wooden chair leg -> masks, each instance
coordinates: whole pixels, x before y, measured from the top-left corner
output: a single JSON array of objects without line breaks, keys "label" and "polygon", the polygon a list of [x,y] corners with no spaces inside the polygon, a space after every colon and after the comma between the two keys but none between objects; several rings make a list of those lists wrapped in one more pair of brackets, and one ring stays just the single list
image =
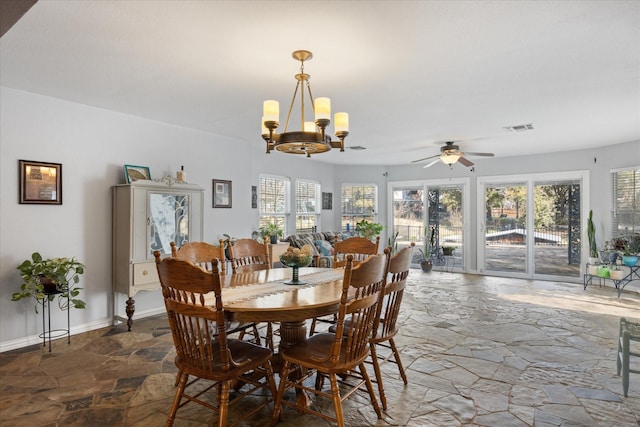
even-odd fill
[{"label": "wooden chair leg", "polygon": [[222,381],[219,397],[219,410],[218,427],[224,427],[227,425],[228,411],[229,397],[230,381]]},{"label": "wooden chair leg", "polygon": [[287,361],[285,361],[282,368],[280,375],[280,381],[277,394],[275,399],[273,412],[272,417],[272,425],[276,424],[283,419],[282,401],[287,385],[290,367],[290,363]]},{"label": "wooden chair leg", "polygon": [[176,376],[176,380],[175,381],[174,386],[178,386],[182,373],[182,370],[179,370]]},{"label": "wooden chair leg", "polygon": [[382,380],[382,376],[379,362],[376,350],[376,344],[371,342],[370,347],[371,357],[377,384],[379,392],[380,399],[382,406],[383,410],[387,410],[387,403]]},{"label": "wooden chair leg", "polygon": [[391,347],[393,352],[396,363],[398,366],[399,371],[405,385],[409,384],[408,383],[408,380],[401,360],[399,351],[398,350],[396,346],[393,338],[392,337],[389,341]]},{"label": "wooden chair leg", "polygon": [[332,372],[329,376],[333,401],[334,408],[336,416],[337,423],[339,427],[345,427],[344,418],[341,402],[340,394],[337,381],[337,376]]},{"label": "wooden chair leg", "polygon": [[175,419],[175,416],[180,404],[181,399],[185,389],[189,375],[181,371],[179,373],[179,379],[173,401],[166,423],[166,427],[172,426]]},{"label": "wooden chair leg", "polygon": [[367,371],[365,363],[364,362],[359,365],[359,367],[361,374],[364,379],[375,411],[378,417],[378,419],[382,419],[382,412],[376,398],[372,383]]}]

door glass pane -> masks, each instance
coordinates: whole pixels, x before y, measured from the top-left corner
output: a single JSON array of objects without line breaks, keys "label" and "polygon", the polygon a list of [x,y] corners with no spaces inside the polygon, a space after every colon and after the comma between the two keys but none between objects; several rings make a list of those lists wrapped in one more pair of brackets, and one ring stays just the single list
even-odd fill
[{"label": "door glass pane", "polygon": [[557,275],[579,277],[580,273],[581,246],[580,241],[580,181],[555,182],[538,182],[534,184],[534,264],[535,274]]},{"label": "door glass pane", "polygon": [[[417,263],[420,258],[420,253],[417,248],[422,248],[422,243],[424,224],[424,212],[423,193],[422,186],[418,187],[401,187],[393,188],[392,192],[393,196],[393,234],[390,233],[390,239],[395,238],[396,249],[399,250],[409,246],[411,242],[415,242],[416,246],[413,253],[413,263]],[[394,242],[389,242],[392,246]]]},{"label": "door glass pane", "polygon": [[431,257],[435,266],[440,266],[448,270],[455,268],[460,268],[464,265],[463,252],[463,208],[462,201],[463,185],[448,185],[446,186],[429,186],[428,191],[428,229],[429,236],[433,233],[434,246],[431,250]]},{"label": "door glass pane", "polygon": [[484,269],[489,271],[527,273],[526,221],[527,189],[525,183],[510,183],[508,184],[486,184],[485,189],[485,208],[486,220]]},{"label": "door glass pane", "polygon": [[149,193],[149,255],[153,257],[153,252],[157,250],[164,254],[171,254],[170,242],[174,241],[179,248],[189,241],[188,211],[189,207],[189,196],[184,194],[154,193]]}]

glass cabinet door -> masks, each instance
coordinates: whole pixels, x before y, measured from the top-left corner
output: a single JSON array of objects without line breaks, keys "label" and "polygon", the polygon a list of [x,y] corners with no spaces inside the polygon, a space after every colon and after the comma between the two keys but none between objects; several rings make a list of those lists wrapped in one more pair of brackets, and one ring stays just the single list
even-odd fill
[{"label": "glass cabinet door", "polygon": [[190,205],[189,194],[180,194],[156,192],[149,192],[148,220],[149,254],[152,259],[153,252],[157,250],[164,254],[171,254],[170,242],[175,242],[178,247],[189,241],[189,207]]}]

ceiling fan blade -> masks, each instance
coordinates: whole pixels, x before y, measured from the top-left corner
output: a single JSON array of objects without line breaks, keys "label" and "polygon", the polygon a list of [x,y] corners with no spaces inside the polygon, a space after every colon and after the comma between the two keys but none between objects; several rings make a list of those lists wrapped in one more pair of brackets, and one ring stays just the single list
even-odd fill
[{"label": "ceiling fan blade", "polygon": [[464,152],[465,155],[475,156],[490,157],[494,157],[494,153],[489,153],[471,152]]},{"label": "ceiling fan blade", "polygon": [[439,155],[441,154],[438,154],[424,158],[412,161],[411,163],[416,163],[421,162],[425,160],[426,160],[441,156]]},{"label": "ceiling fan blade", "polygon": [[460,163],[467,167],[470,167],[474,165],[475,164],[464,157],[460,157],[458,160]]},{"label": "ceiling fan blade", "polygon": [[427,168],[441,161],[440,160],[439,158],[435,160],[433,160],[433,161],[429,163],[424,166],[423,167],[423,168]]}]

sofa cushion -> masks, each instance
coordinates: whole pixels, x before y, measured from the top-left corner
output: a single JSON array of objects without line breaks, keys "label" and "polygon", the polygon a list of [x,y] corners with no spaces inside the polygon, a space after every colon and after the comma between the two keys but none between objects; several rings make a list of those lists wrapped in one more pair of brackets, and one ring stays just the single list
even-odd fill
[{"label": "sofa cushion", "polygon": [[332,256],[334,252],[334,249],[330,242],[326,240],[315,240],[315,245],[318,250],[320,255],[325,256]]}]

